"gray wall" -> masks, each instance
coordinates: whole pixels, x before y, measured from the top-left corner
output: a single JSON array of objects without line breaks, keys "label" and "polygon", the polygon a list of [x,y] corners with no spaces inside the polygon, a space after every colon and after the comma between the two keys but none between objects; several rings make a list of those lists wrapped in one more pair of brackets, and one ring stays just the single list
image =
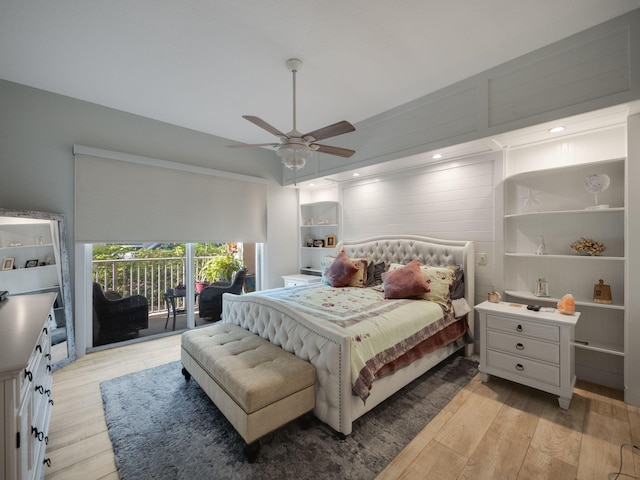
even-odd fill
[{"label": "gray wall", "polygon": [[[70,251],[73,263],[74,241],[74,168],[73,145],[77,144],[265,178],[270,180],[267,191],[268,199],[267,242],[264,269],[264,288],[281,286],[281,275],[297,271],[297,258],[286,253],[297,249],[296,234],[297,196],[294,188],[280,187],[281,169],[279,160],[272,152],[261,149],[228,149],[228,140],[182,128],[63,96],[0,80],[0,206],[9,209],[24,209],[66,214]],[[170,196],[180,197],[180,184],[174,191],[165,192]],[[71,264],[72,280],[72,292],[74,291],[73,266]],[[231,198],[225,208],[233,208]],[[76,318],[76,323],[85,319]]]}]

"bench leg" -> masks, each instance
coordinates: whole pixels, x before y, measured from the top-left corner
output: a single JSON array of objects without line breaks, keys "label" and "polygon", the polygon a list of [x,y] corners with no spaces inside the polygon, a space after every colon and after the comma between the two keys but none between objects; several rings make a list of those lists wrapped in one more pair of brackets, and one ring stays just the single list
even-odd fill
[{"label": "bench leg", "polygon": [[189,379],[190,381],[191,375],[183,366],[182,371],[182,373],[185,378],[185,379],[188,383]]},{"label": "bench leg", "polygon": [[248,463],[253,463],[256,461],[260,448],[260,442],[261,441],[257,440],[250,444],[245,444],[243,450],[244,454],[247,459]]}]

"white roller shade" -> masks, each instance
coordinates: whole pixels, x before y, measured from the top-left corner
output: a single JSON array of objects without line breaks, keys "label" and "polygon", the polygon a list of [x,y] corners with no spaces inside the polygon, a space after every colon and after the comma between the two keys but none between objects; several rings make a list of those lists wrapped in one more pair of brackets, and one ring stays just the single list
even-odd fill
[{"label": "white roller shade", "polygon": [[260,243],[266,241],[266,180],[259,178],[114,152],[75,145],[74,149],[75,159],[75,238],[78,243],[209,242],[251,242]]}]

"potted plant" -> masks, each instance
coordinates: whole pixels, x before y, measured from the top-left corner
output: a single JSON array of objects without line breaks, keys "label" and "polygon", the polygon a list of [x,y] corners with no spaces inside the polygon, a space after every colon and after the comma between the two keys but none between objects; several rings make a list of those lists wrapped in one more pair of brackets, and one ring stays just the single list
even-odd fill
[{"label": "potted plant", "polygon": [[[223,281],[227,282],[230,281],[233,274],[244,266],[241,260],[232,254],[227,254],[225,255],[218,255],[211,258],[204,263],[198,273],[198,279],[196,283],[196,289],[200,292],[204,286],[208,285],[214,282]],[[199,288],[199,284],[203,285]]]}]

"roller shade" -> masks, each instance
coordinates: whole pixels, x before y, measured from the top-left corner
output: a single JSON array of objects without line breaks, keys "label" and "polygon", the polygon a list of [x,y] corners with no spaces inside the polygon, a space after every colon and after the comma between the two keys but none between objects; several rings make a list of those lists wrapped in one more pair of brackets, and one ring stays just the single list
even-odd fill
[{"label": "roller shade", "polygon": [[211,242],[249,242],[261,243],[266,241],[266,180],[258,178],[160,160],[75,145],[75,238],[78,243]]}]

